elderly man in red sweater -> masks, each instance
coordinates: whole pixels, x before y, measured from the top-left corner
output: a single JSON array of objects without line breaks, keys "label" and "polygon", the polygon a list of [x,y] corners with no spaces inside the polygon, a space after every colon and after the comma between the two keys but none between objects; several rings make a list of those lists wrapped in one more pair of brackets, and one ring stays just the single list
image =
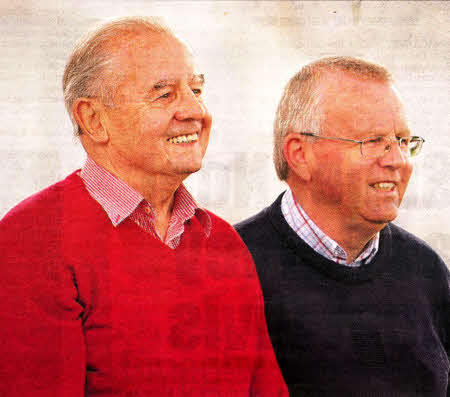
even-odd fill
[{"label": "elderly man in red sweater", "polygon": [[287,392],[273,353],[265,325],[262,295],[251,257],[241,240],[227,223],[197,205],[182,183],[187,176],[200,169],[209,139],[211,117],[202,99],[204,77],[195,71],[191,52],[168,28],[154,20],[135,18],[108,23],[79,44],[68,61],[63,78],[65,104],[87,155],[86,165],[63,180],[26,200],[10,211],[0,223],[0,354],[0,395],[21,397],[142,396],[286,396]]}]

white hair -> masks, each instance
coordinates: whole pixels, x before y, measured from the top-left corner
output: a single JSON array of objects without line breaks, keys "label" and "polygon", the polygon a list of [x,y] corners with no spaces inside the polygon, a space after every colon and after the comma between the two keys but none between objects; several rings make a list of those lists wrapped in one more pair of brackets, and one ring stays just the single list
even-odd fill
[{"label": "white hair", "polygon": [[113,21],[104,25],[89,34],[76,45],[66,65],[62,81],[65,105],[74,127],[74,132],[77,136],[83,133],[72,113],[73,104],[78,98],[99,96],[106,105],[112,106],[117,88],[120,82],[120,77],[118,73],[113,73],[112,67],[114,54],[110,49],[108,45],[118,38],[132,32],[144,31],[174,36],[173,32],[158,18],[142,17],[130,17]]}]

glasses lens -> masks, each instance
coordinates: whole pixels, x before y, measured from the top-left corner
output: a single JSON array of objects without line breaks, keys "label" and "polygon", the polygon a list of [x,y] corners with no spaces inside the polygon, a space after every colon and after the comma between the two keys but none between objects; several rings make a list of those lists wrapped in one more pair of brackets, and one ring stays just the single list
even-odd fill
[{"label": "glasses lens", "polygon": [[366,158],[371,159],[380,157],[384,155],[390,148],[391,142],[384,137],[380,136],[378,137],[372,137],[364,140],[361,145],[362,155]]},{"label": "glasses lens", "polygon": [[[372,137],[367,139],[362,142],[361,147],[362,153],[365,158],[371,159],[381,157],[391,150],[392,146],[394,143],[390,138],[382,136],[377,137]],[[414,136],[406,137],[396,138],[400,149],[406,156],[411,157],[416,156],[420,151],[422,147],[424,140],[420,137]]]},{"label": "glasses lens", "polygon": [[421,150],[423,142],[423,139],[419,137],[412,137],[409,139],[408,146],[408,155],[412,157],[418,155]]}]

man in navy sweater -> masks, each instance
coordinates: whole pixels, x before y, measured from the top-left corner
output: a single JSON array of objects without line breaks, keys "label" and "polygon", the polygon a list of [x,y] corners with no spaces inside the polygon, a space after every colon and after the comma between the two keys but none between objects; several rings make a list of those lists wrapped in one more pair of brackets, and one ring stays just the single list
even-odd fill
[{"label": "man in navy sweater", "polygon": [[424,139],[410,133],[402,105],[390,75],[383,67],[355,58],[336,57],[322,59],[306,66],[289,81],[278,107],[274,130],[275,140],[274,157],[277,175],[290,186],[273,204],[236,227],[252,253],[264,293],[268,328],[280,367],[292,396],[361,397],[383,397],[448,396],[450,336],[449,272],[443,261],[426,243],[391,223],[396,217],[412,171],[411,157],[419,154]]}]

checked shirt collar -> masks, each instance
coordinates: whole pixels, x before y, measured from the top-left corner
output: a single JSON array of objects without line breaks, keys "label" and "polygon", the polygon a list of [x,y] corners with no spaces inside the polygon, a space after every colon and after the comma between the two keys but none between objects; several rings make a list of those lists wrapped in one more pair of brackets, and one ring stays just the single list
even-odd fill
[{"label": "checked shirt collar", "polygon": [[[128,217],[144,230],[161,240],[160,236],[154,225],[154,211],[151,204],[147,202],[141,194],[103,168],[88,157],[80,173],[82,179],[89,193],[102,207],[115,227]],[[173,249],[177,247],[184,231],[184,223],[194,216],[198,219],[207,237],[209,237],[212,225],[209,214],[198,206],[182,183],[176,192],[173,210],[167,234],[164,243]]]}]

